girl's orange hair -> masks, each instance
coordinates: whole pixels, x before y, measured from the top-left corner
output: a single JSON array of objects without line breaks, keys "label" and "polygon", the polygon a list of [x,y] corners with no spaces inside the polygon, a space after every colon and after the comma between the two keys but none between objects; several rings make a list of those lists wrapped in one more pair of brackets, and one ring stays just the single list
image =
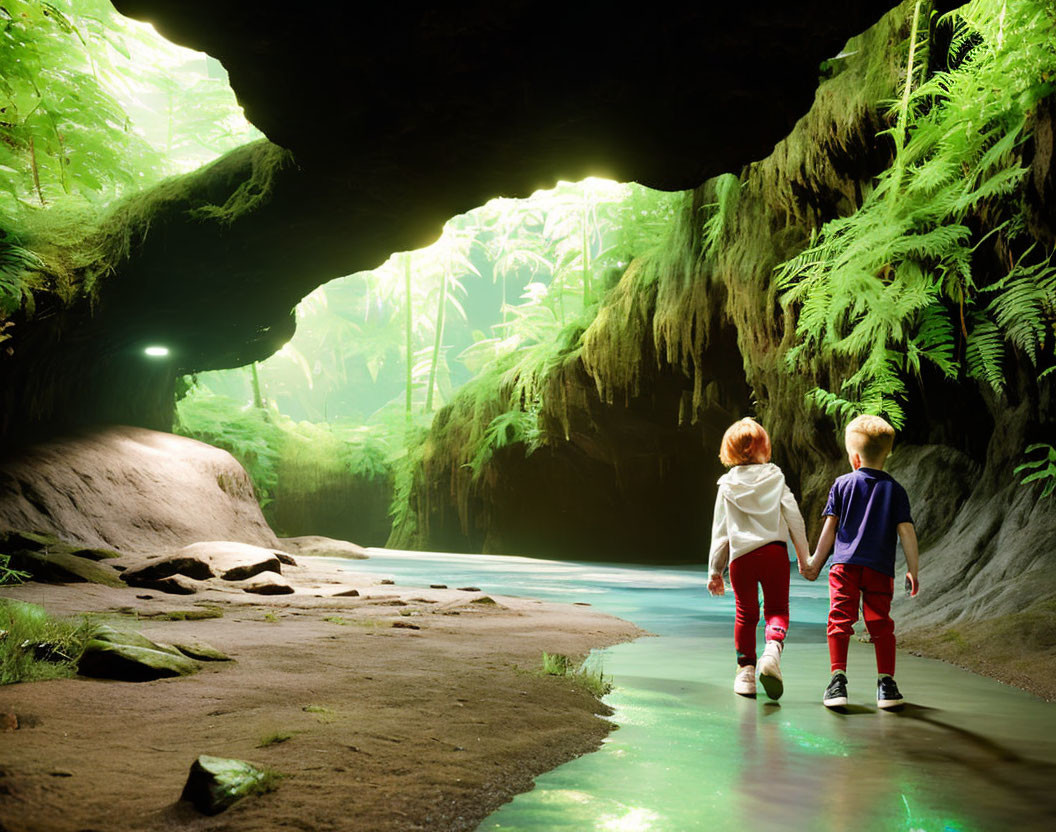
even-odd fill
[{"label": "girl's orange hair", "polygon": [[769,461],[771,454],[771,442],[766,430],[752,418],[746,416],[729,427],[723,436],[719,456],[721,462],[727,467]]}]

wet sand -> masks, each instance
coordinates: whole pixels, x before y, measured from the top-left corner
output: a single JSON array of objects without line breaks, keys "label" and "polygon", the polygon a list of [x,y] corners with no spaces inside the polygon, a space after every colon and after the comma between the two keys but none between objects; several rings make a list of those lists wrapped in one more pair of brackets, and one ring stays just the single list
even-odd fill
[{"label": "wet sand", "polygon": [[[198,638],[231,655],[234,663],[206,663],[196,676],[143,683],[70,679],[0,687],[0,711],[18,714],[21,728],[0,735],[0,827],[8,832],[73,832],[77,830],[468,830],[515,793],[530,788],[536,775],[597,747],[611,728],[604,705],[568,680],[537,673],[542,650],[582,656],[591,648],[634,638],[639,632],[633,625],[585,607],[492,596],[498,604],[474,603],[483,593],[380,586],[377,577],[338,572],[331,564],[306,559],[303,567],[283,571],[299,588],[296,595],[262,598],[218,589],[185,597],[83,584],[6,587],[0,595],[43,604],[53,614],[96,612],[159,641]],[[275,792],[241,801],[222,815],[207,819],[177,801],[191,763],[200,754],[235,757],[277,770],[285,776]],[[196,621],[158,621],[134,616],[217,605],[223,617]],[[349,586],[360,589],[362,598],[319,597]],[[260,747],[273,734],[289,734],[289,739]],[[393,622],[421,628],[393,628]]]}]

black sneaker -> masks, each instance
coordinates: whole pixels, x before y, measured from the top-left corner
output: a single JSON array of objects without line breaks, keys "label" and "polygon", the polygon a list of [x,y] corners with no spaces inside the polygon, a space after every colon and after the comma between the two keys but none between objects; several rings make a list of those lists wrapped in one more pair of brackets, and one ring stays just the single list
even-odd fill
[{"label": "black sneaker", "polygon": [[892,676],[883,676],[878,679],[877,694],[877,705],[879,709],[888,710],[900,708],[904,703],[904,699],[897,686]]},{"label": "black sneaker", "polygon": [[839,707],[846,706],[848,702],[847,695],[847,680],[845,674],[836,671],[833,675],[825,691],[823,699],[823,704],[827,707]]}]

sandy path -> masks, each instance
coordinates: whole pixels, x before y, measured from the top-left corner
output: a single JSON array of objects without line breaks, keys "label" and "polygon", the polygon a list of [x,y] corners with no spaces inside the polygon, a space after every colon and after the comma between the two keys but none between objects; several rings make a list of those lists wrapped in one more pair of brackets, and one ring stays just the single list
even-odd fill
[{"label": "sandy path", "polygon": [[[595,715],[606,708],[567,680],[536,674],[542,650],[580,655],[592,648],[632,638],[639,632],[630,624],[586,608],[495,596],[498,605],[472,603],[481,593],[379,586],[373,576],[355,576],[311,561],[311,566],[283,570],[298,587],[297,595],[262,598],[218,590],[183,598],[142,590],[116,590],[94,585],[32,585],[5,589],[1,595],[42,603],[53,613],[103,612],[131,606],[141,615],[211,603],[223,609],[223,617],[197,621],[157,621],[121,616],[117,621],[160,641],[199,638],[230,654],[236,663],[208,663],[193,677],[136,684],[76,679],[0,687],[0,710],[18,713],[23,728],[0,736],[0,829],[15,832],[98,830],[468,830],[515,793],[530,788],[533,776],[597,747],[612,725]],[[191,763],[201,753],[235,757],[273,768],[287,775],[276,792],[241,802],[216,818],[204,818],[177,801]],[[317,597],[349,586],[358,588],[364,598]],[[275,732],[293,735],[285,741],[258,748],[264,737]],[[421,630],[392,628],[393,621],[418,624]]]}]

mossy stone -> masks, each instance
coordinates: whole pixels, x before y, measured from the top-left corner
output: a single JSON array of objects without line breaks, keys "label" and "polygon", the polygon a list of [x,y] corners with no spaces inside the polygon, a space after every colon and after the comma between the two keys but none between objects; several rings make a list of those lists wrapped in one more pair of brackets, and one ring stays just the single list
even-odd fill
[{"label": "mossy stone", "polygon": [[199,669],[195,662],[175,652],[168,652],[156,645],[152,648],[116,643],[93,639],[87,645],[78,665],[78,673],[85,676],[135,682],[190,675]]},{"label": "mossy stone", "polygon": [[221,651],[204,642],[196,640],[184,641],[176,642],[170,645],[184,655],[192,659],[203,661],[233,661],[230,657]]},{"label": "mossy stone", "polygon": [[215,815],[225,810],[239,800],[249,795],[269,791],[273,786],[275,776],[241,760],[201,755],[192,765],[181,798],[193,804],[198,811],[208,815]]}]

